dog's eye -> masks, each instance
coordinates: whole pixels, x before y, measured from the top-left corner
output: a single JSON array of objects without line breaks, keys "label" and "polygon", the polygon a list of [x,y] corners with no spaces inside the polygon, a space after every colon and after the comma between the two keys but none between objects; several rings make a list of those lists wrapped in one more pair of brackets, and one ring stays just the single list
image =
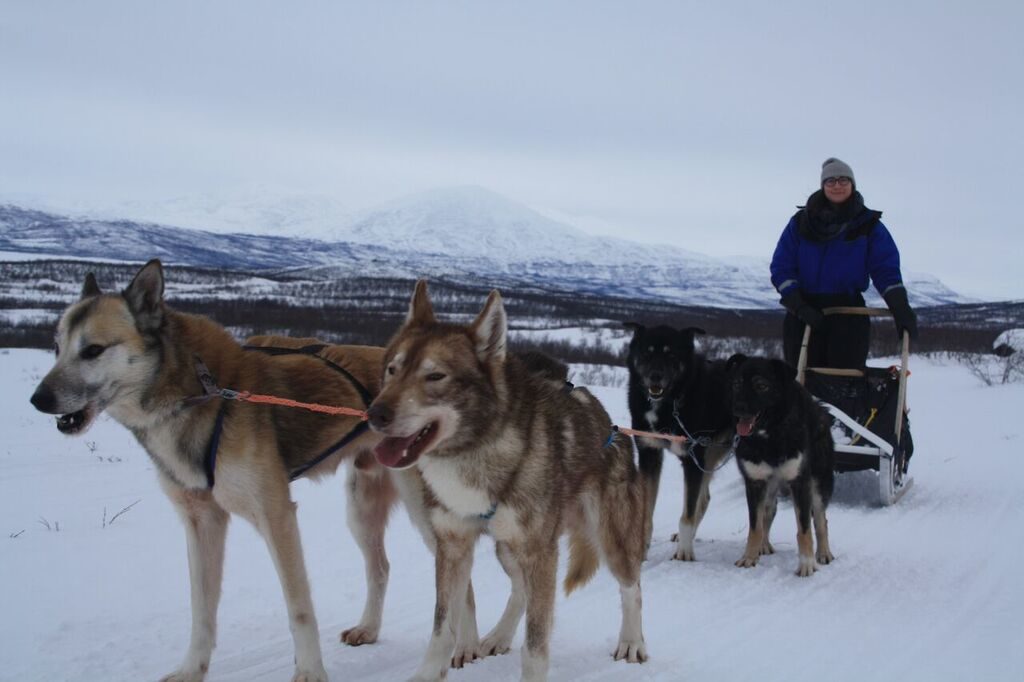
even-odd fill
[{"label": "dog's eye", "polygon": [[389,365],[387,368],[387,374],[390,375],[394,375],[396,371],[394,365]]},{"label": "dog's eye", "polygon": [[90,360],[100,357],[106,349],[105,347],[97,344],[91,344],[80,352],[80,357],[84,360]]},{"label": "dog's eye", "polygon": [[755,390],[760,393],[765,393],[771,390],[771,386],[766,380],[760,379],[759,380],[755,380],[754,385]]},{"label": "dog's eye", "polygon": [[436,372],[432,372],[425,377],[426,381],[431,382],[441,381],[447,377],[444,373]]}]

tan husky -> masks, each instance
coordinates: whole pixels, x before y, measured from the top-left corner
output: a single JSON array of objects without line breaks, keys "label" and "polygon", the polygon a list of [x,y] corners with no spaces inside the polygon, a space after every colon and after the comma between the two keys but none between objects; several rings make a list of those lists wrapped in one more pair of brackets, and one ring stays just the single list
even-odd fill
[{"label": "tan husky", "polygon": [[[353,645],[376,641],[389,569],[382,539],[388,511],[397,497],[391,474],[377,465],[370,451],[380,438],[356,417],[330,416],[297,409],[207,398],[201,378],[203,366],[220,387],[284,397],[306,402],[363,409],[379,389],[383,349],[358,346],[330,346],[315,355],[301,353],[277,355],[243,348],[220,326],[204,317],[180,313],[164,306],[164,274],[158,260],[149,262],[122,293],[101,293],[92,274],[86,278],[81,299],[66,310],[57,327],[57,360],[32,397],[32,403],[43,412],[59,415],[57,427],[66,434],[81,434],[104,409],[133,432],[153,460],[166,493],[179,512],[186,530],[191,584],[192,630],[189,648],[181,667],[164,680],[197,681],[205,678],[215,641],[216,612],[220,594],[226,531],[230,513],[249,520],[264,537],[281,581],[295,646],[295,680],[317,681],[326,679],[289,481],[300,476],[315,477],[333,472],[343,459],[355,460],[348,481],[349,524],[365,556],[368,584],[367,599],[361,623],[341,633],[341,640]],[[255,341],[263,345],[288,345],[284,340],[264,337]]]},{"label": "tan husky", "polygon": [[456,639],[453,621],[469,580],[475,542],[485,532],[494,536],[500,561],[513,580],[513,595],[500,622],[480,647],[483,654],[506,651],[525,607],[527,622],[522,657],[523,680],[546,680],[556,580],[558,538],[563,532],[570,535],[570,563],[564,586],[567,592],[588,582],[603,556],[620,585],[622,620],[615,658],[636,662],[647,659],[642,631],[640,573],[644,552],[645,489],[633,463],[631,443],[614,431],[607,413],[590,393],[533,371],[524,361],[506,352],[507,322],[500,294],[492,292],[477,319],[469,327],[436,322],[424,282],[417,283],[406,322],[386,350],[383,388],[369,410],[372,428],[386,436],[374,450],[379,461],[392,468],[418,467],[430,492],[427,513],[436,538],[436,610],[431,643],[414,680],[443,680]]}]

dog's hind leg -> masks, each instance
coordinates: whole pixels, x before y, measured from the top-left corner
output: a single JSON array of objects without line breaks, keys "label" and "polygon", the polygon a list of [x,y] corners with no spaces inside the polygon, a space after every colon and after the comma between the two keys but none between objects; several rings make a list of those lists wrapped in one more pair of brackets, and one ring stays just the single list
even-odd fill
[{"label": "dog's hind leg", "polygon": [[250,512],[257,528],[265,540],[280,579],[288,613],[295,649],[295,674],[292,682],[326,682],[327,676],[323,665],[317,623],[311,599],[309,584],[304,561],[296,515],[296,506],[291,499],[287,479],[283,471],[279,473],[263,471],[255,474],[262,477],[258,496],[251,496]]},{"label": "dog's hind leg", "polygon": [[617,660],[625,660],[631,663],[645,662],[648,658],[642,628],[642,599],[640,581],[642,558],[642,547],[637,544],[632,528],[635,523],[636,512],[643,506],[630,485],[618,485],[608,488],[602,501],[601,527],[593,530],[600,538],[603,554],[612,573],[619,583],[622,615],[618,644],[613,656]]},{"label": "dog's hind leg", "polygon": [[228,513],[214,501],[210,492],[183,489],[166,479],[162,479],[163,486],[183,521],[186,533],[191,592],[192,627],[189,649],[182,664],[177,671],[163,678],[163,682],[199,682],[206,676],[216,638],[216,616],[221,590],[226,532],[229,519]]},{"label": "dog's hind leg", "polygon": [[432,635],[423,661],[410,682],[424,682],[444,679],[451,664],[456,638],[457,619],[464,614],[476,535],[445,530],[438,534],[436,540],[435,564],[436,602]]},{"label": "dog's hind leg", "polygon": [[798,576],[805,577],[812,575],[816,568],[811,531],[812,519],[812,495],[810,478],[805,476],[792,481],[790,485],[794,510],[796,515],[797,527],[797,540],[799,564],[796,572]]},{"label": "dog's hind leg", "polygon": [[379,634],[383,604],[389,576],[389,564],[384,547],[384,533],[390,510],[397,496],[390,475],[372,462],[362,461],[365,453],[361,453],[351,467],[346,481],[347,493],[347,523],[363,554],[367,584],[367,598],[359,625],[342,631],[339,638],[342,643],[355,646],[375,642]]},{"label": "dog's hind leg", "polygon": [[503,613],[495,627],[481,640],[476,654],[481,658],[493,655],[501,655],[507,653],[510,649],[516,630],[526,608],[525,591],[525,585],[522,570],[507,544],[497,541],[496,546],[497,558],[511,580],[511,593]]}]

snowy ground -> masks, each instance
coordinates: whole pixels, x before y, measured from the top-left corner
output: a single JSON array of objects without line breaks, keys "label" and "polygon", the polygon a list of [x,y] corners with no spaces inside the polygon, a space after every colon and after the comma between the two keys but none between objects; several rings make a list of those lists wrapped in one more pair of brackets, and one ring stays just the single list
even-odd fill
[{"label": "snowy ground", "polygon": [[[679,466],[666,466],[656,518],[655,543],[643,574],[645,636],[652,660],[639,667],[611,661],[620,616],[617,587],[606,571],[570,598],[559,597],[552,645],[551,680],[1024,680],[1024,583],[1019,579],[1023,557],[1024,497],[1021,493],[1024,385],[984,387],[964,369],[918,360],[913,366],[910,396],[916,453],[911,468],[916,485],[896,507],[877,508],[875,482],[859,474],[841,476],[829,515],[835,562],[807,579],[796,578],[795,525],[788,503],[782,502],[772,537],[778,552],[753,569],[734,568],[745,539],[746,514],[741,482],[730,464],[715,478],[710,509],[698,537],[696,563],[672,562],[670,540],[682,504]],[[61,437],[51,418],[34,412],[27,399],[52,360],[47,352],[0,349],[0,371],[5,389],[0,397],[0,614],[0,680],[153,680],[177,666],[188,642],[189,610],[184,537],[179,522],[159,490],[151,463],[125,430],[106,417],[81,439]],[[386,537],[392,568],[381,642],[353,649],[337,643],[338,632],[356,622],[363,600],[363,563],[346,527],[341,479],[294,485],[327,668],[334,680],[399,680],[413,672],[423,653],[432,624],[433,595],[432,561],[400,510]],[[285,681],[292,672],[292,647],[277,579],[261,540],[245,523],[236,520],[230,533],[217,648],[208,679],[214,682]],[[482,632],[498,619],[508,587],[487,541],[478,547],[474,574]],[[518,679],[519,655],[515,653],[477,663],[448,675],[454,681]],[[624,388],[597,388],[618,423],[628,423]],[[110,517],[138,500],[112,523]]]}]

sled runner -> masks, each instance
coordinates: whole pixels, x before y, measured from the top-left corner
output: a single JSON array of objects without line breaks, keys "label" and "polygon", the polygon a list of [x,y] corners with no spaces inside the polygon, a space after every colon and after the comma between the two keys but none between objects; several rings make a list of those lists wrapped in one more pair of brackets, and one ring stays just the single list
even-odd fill
[{"label": "sled runner", "polygon": [[[907,475],[908,464],[913,451],[913,444],[906,415],[906,392],[908,371],[909,335],[905,330],[900,343],[901,361],[899,367],[867,367],[863,370],[807,367],[807,352],[812,328],[806,326],[797,368],[798,378],[834,417],[833,434],[835,440],[836,470],[841,472],[871,469],[878,471],[880,503],[886,507],[899,500],[912,484],[913,479]],[[833,307],[822,310],[825,315],[840,314],[888,317],[892,314],[885,308]]]}]

